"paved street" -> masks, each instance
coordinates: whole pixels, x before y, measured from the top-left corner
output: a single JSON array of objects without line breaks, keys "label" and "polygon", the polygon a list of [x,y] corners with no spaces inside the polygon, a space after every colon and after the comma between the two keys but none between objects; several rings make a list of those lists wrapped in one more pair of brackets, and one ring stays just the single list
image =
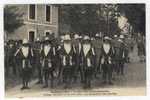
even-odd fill
[{"label": "paved street", "polygon": [[19,98],[25,97],[29,97],[33,96],[33,97],[53,96],[59,96],[64,95],[68,96],[79,95],[134,95],[146,95],[146,72],[146,67],[145,63],[141,63],[138,61],[139,59],[137,56],[137,50],[135,46],[133,53],[130,53],[131,60],[132,62],[128,64],[125,65],[125,75],[123,76],[118,76],[114,81],[114,85],[109,85],[103,86],[99,83],[101,83],[101,78],[97,79],[92,81],[92,89],[88,90],[86,90],[82,89],[82,86],[81,86],[78,81],[76,84],[73,84],[73,88],[64,90],[62,87],[63,86],[56,86],[56,88],[54,89],[48,88],[44,89],[43,90],[42,85],[37,85],[35,84],[37,80],[32,81],[30,85],[31,89],[22,91],[20,89],[21,85],[18,85],[12,88],[6,90],[6,97],[21,97]]}]

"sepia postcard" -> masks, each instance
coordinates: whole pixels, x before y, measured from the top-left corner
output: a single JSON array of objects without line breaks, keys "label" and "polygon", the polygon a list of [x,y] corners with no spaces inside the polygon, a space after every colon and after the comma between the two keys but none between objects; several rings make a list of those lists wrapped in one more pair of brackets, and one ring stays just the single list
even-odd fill
[{"label": "sepia postcard", "polygon": [[31,3],[33,4],[6,4],[3,6],[4,34],[4,80],[5,98],[12,99],[10,98],[47,97],[71,97],[75,96],[79,97],[84,96],[146,96],[147,87],[146,84],[146,32],[146,3],[108,3],[70,4],[47,4],[49,3],[41,4]]}]

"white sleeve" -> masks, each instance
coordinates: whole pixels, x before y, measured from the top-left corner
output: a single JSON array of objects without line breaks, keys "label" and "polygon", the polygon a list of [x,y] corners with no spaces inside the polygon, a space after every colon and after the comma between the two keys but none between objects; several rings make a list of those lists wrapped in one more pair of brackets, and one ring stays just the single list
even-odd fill
[{"label": "white sleeve", "polygon": [[33,51],[31,48],[31,56],[34,56]]},{"label": "white sleeve", "polygon": [[123,50],[123,58],[125,58],[125,55]]},{"label": "white sleeve", "polygon": [[95,55],[95,52],[93,47],[92,50],[93,55]]},{"label": "white sleeve", "polygon": [[111,62],[111,58],[109,56],[109,64],[113,63]]},{"label": "white sleeve", "polygon": [[73,65],[72,62],[72,57],[70,55],[70,65],[72,66]]},{"label": "white sleeve", "polygon": [[102,57],[101,62],[101,64],[104,64],[104,57]]},{"label": "white sleeve", "polygon": [[63,56],[63,63],[64,67],[66,64],[66,58],[67,57]]},{"label": "white sleeve", "polygon": [[75,46],[73,44],[73,49],[76,54]]},{"label": "white sleeve", "polygon": [[59,45],[57,50],[60,50],[61,49],[61,45],[60,47]]},{"label": "white sleeve", "polygon": [[15,52],[14,56],[16,56],[19,52],[21,48],[20,48]]},{"label": "white sleeve", "polygon": [[56,52],[54,47],[53,46],[53,52],[55,56],[56,54]]}]

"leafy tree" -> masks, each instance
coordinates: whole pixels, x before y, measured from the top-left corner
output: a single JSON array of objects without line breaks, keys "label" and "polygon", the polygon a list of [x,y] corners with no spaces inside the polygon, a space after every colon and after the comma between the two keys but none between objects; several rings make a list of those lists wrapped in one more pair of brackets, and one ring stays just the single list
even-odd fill
[{"label": "leafy tree", "polygon": [[[99,4],[93,4],[95,5],[89,4],[80,5],[74,4],[76,5],[61,5],[60,7],[61,15],[60,13],[61,19],[61,23],[66,23],[71,26],[71,32],[75,32],[81,34],[85,34],[93,36],[98,32],[106,33],[110,32],[110,33],[114,32],[115,33],[118,29],[116,17],[117,16],[116,13],[117,11],[115,7],[117,6],[112,6],[111,9],[106,8],[104,11],[104,7],[106,6]],[[108,25],[109,27],[114,26],[113,28],[109,28],[108,30]],[[106,14],[111,12],[111,14],[107,15]],[[108,20],[107,18],[108,16],[109,18]],[[109,19],[109,23],[108,22]]]},{"label": "leafy tree", "polygon": [[120,15],[120,12],[118,10],[118,6],[120,5],[116,4],[103,4],[102,6],[101,4],[102,10],[102,14],[104,17],[104,19],[106,22],[105,26],[106,24],[105,28],[106,26],[105,31],[107,34],[107,35],[111,35],[120,33],[121,30],[119,29],[117,20]]},{"label": "leafy tree", "polygon": [[11,6],[7,5],[4,7],[4,28],[5,32],[9,34],[12,33],[18,28],[23,25],[25,25],[23,23],[23,19],[21,19],[23,15],[23,13],[17,13],[18,9],[16,6],[12,6],[11,4]]}]

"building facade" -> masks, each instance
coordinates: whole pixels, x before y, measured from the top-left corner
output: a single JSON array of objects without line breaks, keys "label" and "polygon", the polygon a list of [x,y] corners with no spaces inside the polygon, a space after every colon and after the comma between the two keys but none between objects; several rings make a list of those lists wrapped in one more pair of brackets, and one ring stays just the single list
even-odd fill
[{"label": "building facade", "polygon": [[54,33],[55,33],[56,38],[58,35],[58,7],[54,6],[55,5],[51,5],[37,4],[39,5],[31,4],[17,4],[12,6],[16,6],[18,9],[17,13],[23,13],[23,21],[24,25],[20,27],[16,30],[15,30],[13,34],[8,34],[7,39],[14,39],[16,40],[21,39],[21,40],[25,38],[32,42],[33,41],[37,38],[41,38],[49,34]]}]

